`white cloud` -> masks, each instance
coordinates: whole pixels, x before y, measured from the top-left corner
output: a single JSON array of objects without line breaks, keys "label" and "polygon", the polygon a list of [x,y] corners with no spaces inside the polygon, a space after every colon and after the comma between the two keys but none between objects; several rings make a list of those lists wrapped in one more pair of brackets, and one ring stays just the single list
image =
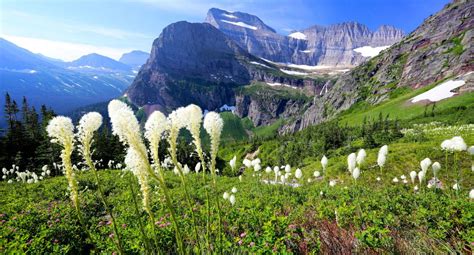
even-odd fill
[{"label": "white cloud", "polygon": [[74,60],[84,55],[95,53],[103,55],[118,60],[123,53],[134,50],[130,48],[120,48],[104,47],[86,44],[74,43],[59,41],[48,40],[44,39],[27,37],[6,35],[1,35],[1,37],[13,43],[34,53],[40,53],[46,56],[63,60],[68,61]]}]

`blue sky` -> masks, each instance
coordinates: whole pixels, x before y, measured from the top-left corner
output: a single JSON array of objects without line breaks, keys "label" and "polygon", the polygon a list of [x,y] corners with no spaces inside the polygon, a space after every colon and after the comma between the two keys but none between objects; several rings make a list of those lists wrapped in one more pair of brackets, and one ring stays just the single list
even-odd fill
[{"label": "blue sky", "polygon": [[347,21],[357,21],[366,25],[373,30],[383,24],[389,24],[401,28],[406,32],[414,30],[426,17],[437,12],[449,1],[445,0],[279,0],[243,0],[239,1],[223,0],[176,0],[172,1],[152,0],[119,0],[115,1],[105,0],[0,0],[0,36],[34,52],[61,59],[71,60],[85,54],[94,52],[118,59],[122,53],[135,49],[149,51],[152,43],[166,25],[181,20],[202,23],[209,8],[216,7],[231,11],[242,11],[257,15],[267,24],[282,34],[287,34],[292,30],[302,29],[316,24],[327,25]]}]

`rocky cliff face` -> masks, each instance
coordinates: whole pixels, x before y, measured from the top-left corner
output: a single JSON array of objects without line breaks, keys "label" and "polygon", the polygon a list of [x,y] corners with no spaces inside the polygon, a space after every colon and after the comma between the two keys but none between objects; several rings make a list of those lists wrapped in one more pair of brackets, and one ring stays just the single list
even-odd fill
[{"label": "rocky cliff face", "polygon": [[400,42],[396,44],[376,57],[346,73],[334,82],[328,85],[328,91],[321,96],[315,98],[304,114],[295,121],[283,127],[280,131],[283,133],[296,131],[321,122],[344,110],[348,109],[355,103],[363,100],[373,104],[378,103],[388,98],[388,94],[392,89],[404,86],[414,88],[422,87],[448,77],[454,77],[474,71],[473,52],[474,21],[472,12],[474,5],[472,1],[459,0],[447,5],[443,10],[425,20],[423,24]]},{"label": "rocky cliff face", "polygon": [[312,79],[304,79],[283,73],[274,65],[250,54],[216,28],[206,23],[190,23],[182,21],[172,24],[166,27],[158,38],[154,41],[150,57],[147,62],[143,65],[133,83],[125,93],[133,103],[150,110],[157,109],[168,112],[178,107],[192,103],[197,104],[205,109],[214,110],[225,104],[232,105],[236,104],[235,95],[235,89],[256,81],[273,84],[279,84],[291,87],[292,89],[304,91],[309,94],[316,94],[321,88],[320,83]]},{"label": "rocky cliff face", "polygon": [[205,21],[211,24],[223,32],[240,46],[252,54],[256,56],[278,62],[311,65],[350,66],[359,64],[367,58],[360,53],[353,50],[361,47],[368,46],[375,47],[392,45],[400,40],[404,35],[402,30],[389,26],[382,26],[374,32],[370,31],[365,25],[354,22],[350,22],[334,25],[327,27],[315,26],[293,33],[288,36],[279,35],[271,28],[265,24],[256,16],[240,12],[229,12],[214,8],[209,10]]}]

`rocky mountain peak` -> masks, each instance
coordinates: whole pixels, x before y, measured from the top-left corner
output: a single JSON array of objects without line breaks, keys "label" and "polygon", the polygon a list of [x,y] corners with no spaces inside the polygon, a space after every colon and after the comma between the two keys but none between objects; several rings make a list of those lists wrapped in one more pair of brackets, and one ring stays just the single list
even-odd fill
[{"label": "rocky mountain peak", "polygon": [[211,8],[208,12],[206,17],[205,22],[209,23],[219,29],[225,29],[245,31],[250,32],[254,31],[260,33],[264,32],[277,33],[274,29],[264,23],[261,19],[254,15],[242,12],[233,12],[220,9],[216,8]]}]

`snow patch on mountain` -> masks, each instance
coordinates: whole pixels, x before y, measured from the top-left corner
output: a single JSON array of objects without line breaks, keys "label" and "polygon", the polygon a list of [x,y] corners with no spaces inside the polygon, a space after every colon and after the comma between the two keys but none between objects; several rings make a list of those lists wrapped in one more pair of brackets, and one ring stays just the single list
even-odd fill
[{"label": "snow patch on mountain", "polygon": [[257,30],[257,27],[253,26],[243,22],[239,21],[240,22],[236,22],[225,20],[220,20],[223,22],[237,26],[238,26],[254,30]]},{"label": "snow patch on mountain", "polygon": [[451,91],[453,90],[464,85],[466,81],[462,80],[450,80],[445,82],[444,82],[425,92],[411,99],[411,102],[414,103],[425,100],[428,100],[432,102],[436,102],[453,96],[457,94]]},{"label": "snow patch on mountain", "polygon": [[365,46],[354,49],[353,51],[360,53],[363,57],[373,57],[378,55],[381,51],[386,49],[390,47],[390,45],[386,46],[375,47],[369,46]]},{"label": "snow patch on mountain", "polygon": [[272,68],[264,64],[258,62],[252,61],[249,63],[256,65],[262,66],[268,68]]},{"label": "snow patch on mountain", "polygon": [[307,39],[306,35],[301,32],[295,32],[290,34],[287,36],[294,38],[294,39],[305,40]]},{"label": "snow patch on mountain", "polygon": [[223,13],[222,16],[233,19],[238,19],[238,17],[234,15],[230,14]]},{"label": "snow patch on mountain", "polygon": [[294,75],[307,75],[307,73],[301,72],[290,70],[281,69],[279,70],[287,74]]}]

